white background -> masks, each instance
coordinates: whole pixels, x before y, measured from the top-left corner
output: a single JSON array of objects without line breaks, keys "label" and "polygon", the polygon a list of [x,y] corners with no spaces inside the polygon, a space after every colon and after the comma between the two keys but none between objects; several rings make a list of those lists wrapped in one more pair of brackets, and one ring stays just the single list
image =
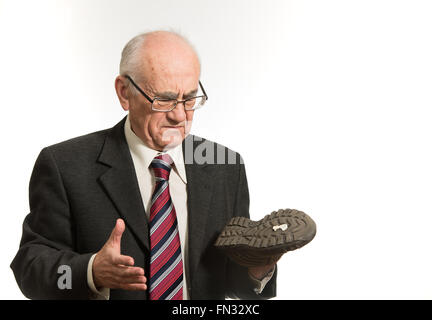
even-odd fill
[{"label": "white background", "polygon": [[28,181],[37,155],[43,147],[73,137],[113,126],[125,115],[113,90],[122,48],[128,40],[140,32],[161,28],[173,28],[186,36],[195,44],[202,61],[202,81],[210,98],[206,107],[196,112],[193,133],[221,143],[241,153],[245,160],[251,199],[251,216],[256,220],[278,208],[295,208],[306,212],[317,222],[318,232],[314,240],[302,249],[286,254],[279,263],[278,299],[432,299],[432,265],[431,246],[432,205],[431,96],[432,74],[432,5],[430,1],[235,1],[231,0],[207,1],[131,1],[84,0],[22,1],[0,1],[1,138],[2,154],[0,159],[1,231],[0,299],[23,299],[9,266],[18,248],[22,222],[28,211]]}]

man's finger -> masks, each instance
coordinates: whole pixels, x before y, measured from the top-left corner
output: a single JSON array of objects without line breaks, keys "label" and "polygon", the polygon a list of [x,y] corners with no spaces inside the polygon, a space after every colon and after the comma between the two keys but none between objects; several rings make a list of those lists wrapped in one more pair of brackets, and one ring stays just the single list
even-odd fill
[{"label": "man's finger", "polygon": [[124,290],[137,291],[143,291],[147,290],[147,285],[145,284],[124,284],[119,287]]},{"label": "man's finger", "polygon": [[144,269],[143,269],[139,267],[131,267],[117,266],[113,271],[116,277],[117,277],[120,279],[121,279],[129,277],[134,277],[145,276]]},{"label": "man's finger", "polygon": [[133,276],[144,276],[145,274],[144,269],[140,267],[121,267],[118,269],[118,273],[122,276],[126,277]]},{"label": "man's finger", "polygon": [[120,253],[120,248],[121,238],[123,233],[125,229],[125,225],[123,220],[121,219],[117,219],[116,222],[116,224],[110,236],[109,240],[108,240],[113,247],[118,248],[118,249]]},{"label": "man's finger", "polygon": [[126,277],[123,277],[121,281],[122,284],[146,284],[147,282],[147,278],[144,276],[130,276]]},{"label": "man's finger", "polygon": [[133,266],[134,264],[134,260],[132,257],[123,255],[117,255],[113,257],[113,263],[119,265],[129,266]]}]

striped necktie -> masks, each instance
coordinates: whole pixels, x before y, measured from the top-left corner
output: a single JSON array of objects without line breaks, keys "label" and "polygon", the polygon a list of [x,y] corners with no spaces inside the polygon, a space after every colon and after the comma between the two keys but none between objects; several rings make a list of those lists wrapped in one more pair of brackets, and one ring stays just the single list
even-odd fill
[{"label": "striped necktie", "polygon": [[151,254],[149,287],[150,289],[150,300],[183,300],[183,267],[180,242],[177,224],[176,212],[170,194],[168,181],[173,161],[168,154],[163,154],[155,157],[151,163],[155,176],[156,183],[151,202],[150,215],[150,236]]}]

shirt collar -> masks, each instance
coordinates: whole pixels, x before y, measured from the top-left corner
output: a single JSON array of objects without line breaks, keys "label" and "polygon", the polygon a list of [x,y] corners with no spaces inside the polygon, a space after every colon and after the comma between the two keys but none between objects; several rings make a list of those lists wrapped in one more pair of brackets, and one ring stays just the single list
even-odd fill
[{"label": "shirt collar", "polygon": [[128,144],[129,148],[131,152],[139,161],[145,168],[149,168],[152,161],[157,155],[162,154],[166,154],[170,155],[174,162],[174,166],[173,168],[178,174],[185,184],[187,183],[184,161],[183,156],[182,143],[175,147],[166,151],[162,152],[152,149],[145,145],[143,141],[133,132],[130,125],[129,113],[125,122],[124,128],[126,140]]}]

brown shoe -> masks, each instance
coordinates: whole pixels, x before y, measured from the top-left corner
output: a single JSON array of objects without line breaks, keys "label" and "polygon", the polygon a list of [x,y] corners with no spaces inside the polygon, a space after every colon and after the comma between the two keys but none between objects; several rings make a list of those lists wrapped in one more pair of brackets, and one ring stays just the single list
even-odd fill
[{"label": "brown shoe", "polygon": [[256,222],[244,217],[233,217],[216,240],[215,246],[226,253],[231,259],[242,266],[251,267],[268,265],[277,261],[285,252],[297,249],[309,243],[314,237],[316,233],[316,226],[314,221],[305,213],[294,209],[279,209],[281,210],[275,211]]}]

